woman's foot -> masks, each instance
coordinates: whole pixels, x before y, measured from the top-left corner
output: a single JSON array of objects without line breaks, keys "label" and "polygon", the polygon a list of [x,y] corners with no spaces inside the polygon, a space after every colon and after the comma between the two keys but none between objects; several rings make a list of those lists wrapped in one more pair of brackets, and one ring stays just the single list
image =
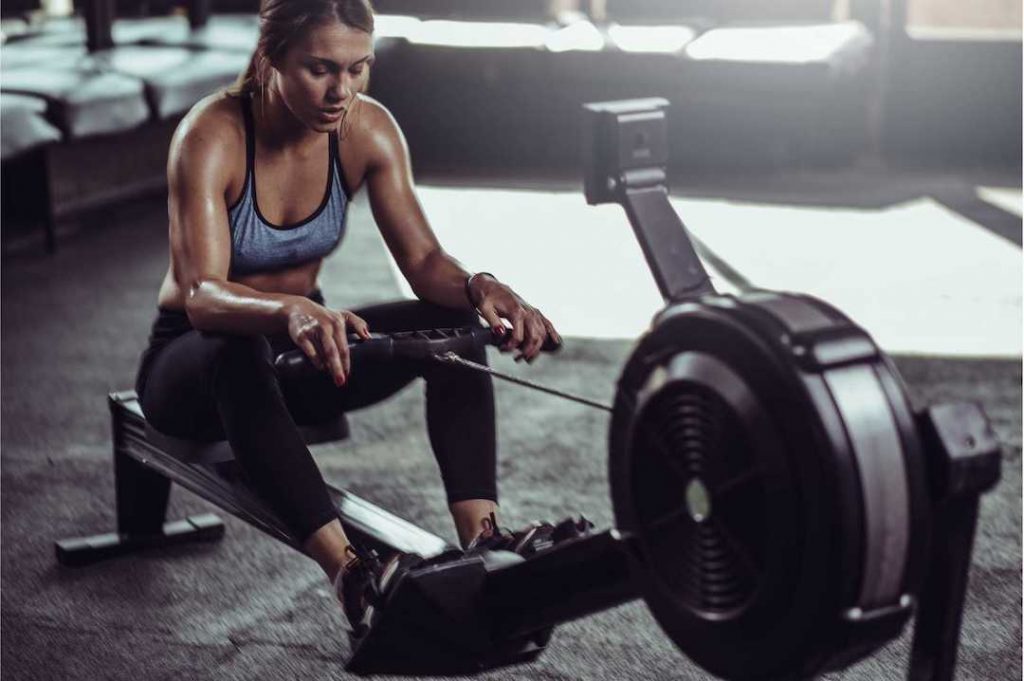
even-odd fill
[{"label": "woman's foot", "polygon": [[374,606],[380,603],[382,598],[397,581],[397,577],[423,560],[414,554],[396,552],[385,561],[381,561],[375,551],[362,551],[350,545],[346,550],[350,558],[339,571],[334,580],[335,592],[350,626],[350,634],[352,638],[361,638],[371,626]]},{"label": "woman's foot", "polygon": [[350,633],[355,637],[362,637],[369,623],[365,621],[368,608],[374,597],[375,575],[381,568],[380,562],[375,553],[371,552],[362,553],[350,545],[345,549],[350,558],[340,569],[334,579],[335,593],[342,606],[343,611],[348,621]]}]

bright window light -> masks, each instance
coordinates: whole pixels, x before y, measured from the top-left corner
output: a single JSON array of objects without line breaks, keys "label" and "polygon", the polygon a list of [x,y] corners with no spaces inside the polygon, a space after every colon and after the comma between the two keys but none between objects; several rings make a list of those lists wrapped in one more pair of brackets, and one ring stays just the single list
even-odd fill
[{"label": "bright window light", "polygon": [[609,35],[613,42],[622,50],[628,52],[663,53],[672,54],[680,51],[696,37],[696,30],[685,26],[625,26],[612,24],[609,28]]},{"label": "bright window light", "polygon": [[590,21],[577,21],[549,35],[546,42],[547,48],[553,52],[580,51],[601,51],[605,45],[605,40],[600,31]]},{"label": "bright window light", "polygon": [[60,17],[71,16],[74,12],[73,4],[71,0],[42,0],[41,5],[46,15],[50,17]]},{"label": "bright window light", "polygon": [[1022,3],[1018,0],[971,0],[967,2],[950,2],[943,0],[905,0],[907,32],[913,37],[920,29],[926,29],[925,35],[935,35],[931,29],[940,29],[939,39],[957,39],[957,32],[960,39],[976,39],[988,32],[1020,41],[1022,21]]},{"label": "bright window light", "polygon": [[754,62],[789,63],[808,63],[824,60],[844,47],[870,40],[870,36],[860,24],[851,22],[841,24],[762,28],[758,27],[713,29],[702,35],[686,47],[686,53],[694,59]]},{"label": "bright window light", "polygon": [[470,22],[435,20],[422,22],[419,26],[409,37],[411,43],[458,47],[503,48],[542,48],[550,31],[542,25],[520,23]]},{"label": "bright window light", "polygon": [[961,28],[951,27],[915,26],[908,25],[906,29],[907,35],[915,40],[954,41],[995,42],[1021,41],[1022,31],[1018,29]]},{"label": "bright window light", "polygon": [[422,22],[416,17],[396,15],[383,15],[377,14],[374,20],[374,33],[375,37],[398,37],[396,38],[408,37],[414,33]]}]

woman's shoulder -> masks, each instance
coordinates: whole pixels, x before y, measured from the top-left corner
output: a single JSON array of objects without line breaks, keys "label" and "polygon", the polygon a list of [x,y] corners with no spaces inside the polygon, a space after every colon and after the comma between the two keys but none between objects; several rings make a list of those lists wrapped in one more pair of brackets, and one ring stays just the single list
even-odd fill
[{"label": "woman's shoulder", "polygon": [[388,109],[376,99],[360,93],[358,102],[351,115],[350,129],[341,131],[342,139],[348,139],[356,143],[369,156],[389,155],[405,147],[404,137],[397,121]]},{"label": "woman's shoulder", "polygon": [[394,119],[390,112],[384,105],[374,98],[364,93],[357,94],[357,123],[361,123],[368,126],[379,126],[383,124],[395,124]]},{"label": "woman's shoulder", "polygon": [[179,123],[172,139],[170,153],[172,160],[189,164],[208,162],[220,163],[235,157],[240,153],[244,154],[245,132],[239,97],[225,93],[217,93],[204,98],[194,105]]},{"label": "woman's shoulder", "polygon": [[175,132],[173,145],[195,145],[219,147],[231,151],[240,143],[244,146],[245,136],[244,121],[242,115],[239,96],[221,92],[206,97],[195,104],[180,122]]}]

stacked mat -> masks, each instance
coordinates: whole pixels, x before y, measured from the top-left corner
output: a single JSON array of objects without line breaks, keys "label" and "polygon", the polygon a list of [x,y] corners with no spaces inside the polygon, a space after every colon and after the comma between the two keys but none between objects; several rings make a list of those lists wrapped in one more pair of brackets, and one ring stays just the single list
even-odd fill
[{"label": "stacked mat", "polygon": [[126,132],[150,122],[166,120],[182,114],[204,96],[232,82],[246,66],[258,33],[255,16],[214,17],[205,29],[190,31],[185,17],[165,17],[117,21],[113,28],[115,47],[92,53],[87,52],[84,22],[74,19],[47,22],[36,30],[12,37],[0,55],[0,107],[3,113],[3,161],[58,139],[66,142]]}]

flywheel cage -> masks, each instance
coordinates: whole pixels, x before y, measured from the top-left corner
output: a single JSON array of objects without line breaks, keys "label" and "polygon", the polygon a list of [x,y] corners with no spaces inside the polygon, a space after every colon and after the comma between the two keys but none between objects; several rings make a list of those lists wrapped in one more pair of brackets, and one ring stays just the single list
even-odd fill
[{"label": "flywheel cage", "polygon": [[714,391],[698,384],[679,381],[666,386],[646,404],[637,422],[633,474],[641,533],[655,563],[663,567],[656,574],[685,606],[715,618],[741,609],[752,599],[762,579],[766,551],[764,527],[750,519],[763,518],[764,491],[758,463],[754,458],[748,435],[730,407]]}]

